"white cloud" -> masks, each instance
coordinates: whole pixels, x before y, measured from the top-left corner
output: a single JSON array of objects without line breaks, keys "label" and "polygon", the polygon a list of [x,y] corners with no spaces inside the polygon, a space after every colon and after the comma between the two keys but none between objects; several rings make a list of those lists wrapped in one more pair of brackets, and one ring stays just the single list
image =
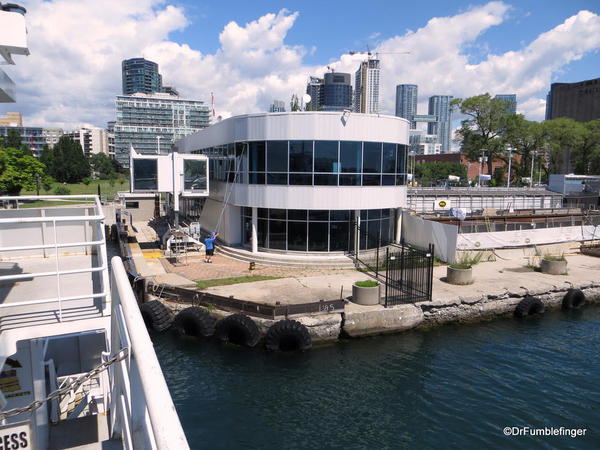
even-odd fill
[{"label": "white cloud", "polygon": [[[27,124],[72,128],[84,123],[103,125],[114,117],[114,98],[121,90],[120,62],[124,59],[142,55],[159,63],[164,82],[176,85],[183,96],[210,102],[210,93],[214,91],[217,113],[225,116],[265,110],[274,99],[289,100],[292,93],[303,93],[308,75],[322,75],[328,64],[338,71],[354,73],[362,56],[341,55],[320,66],[307,66],[302,59],[315,49],[287,45],[285,39],[300,13],[283,10],[262,16],[247,24],[228,23],[219,35],[220,47],[214,54],[204,54],[188,45],[170,41],[170,33],[190,25],[184,10],[159,0],[107,0],[100,2],[93,0],[32,0],[26,3],[31,57],[18,57],[17,66],[6,68],[18,87],[18,104],[2,106],[2,111],[19,110],[24,113]],[[381,110],[387,113],[393,113],[395,84],[418,83],[420,99],[436,94],[447,94],[462,97],[483,93],[517,93],[520,111],[535,119],[543,119],[544,98],[553,74],[569,63],[600,47],[600,17],[590,12],[582,11],[516,50],[497,55],[488,53],[476,64],[469,64],[469,51],[487,48],[478,39],[487,30],[506,21],[511,7],[503,2],[492,2],[449,17],[434,17],[421,28],[379,42],[373,51],[381,53]],[[407,51],[411,54],[383,54]]]}]

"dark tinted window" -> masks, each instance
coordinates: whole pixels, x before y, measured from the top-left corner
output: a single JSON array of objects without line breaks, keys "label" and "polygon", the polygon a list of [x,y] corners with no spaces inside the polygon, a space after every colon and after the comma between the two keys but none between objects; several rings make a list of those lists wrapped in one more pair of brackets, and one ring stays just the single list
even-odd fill
[{"label": "dark tinted window", "polygon": [[379,175],[363,175],[363,186],[373,186],[380,185],[381,181],[381,176]]},{"label": "dark tinted window", "polygon": [[290,141],[289,168],[290,172],[313,172],[313,141]]},{"label": "dark tinted window", "polygon": [[301,251],[306,251],[307,245],[307,222],[288,222],[288,250]]},{"label": "dark tinted window", "polygon": [[284,209],[269,209],[269,218],[272,219],[278,219],[285,220],[286,218],[286,210]]},{"label": "dark tinted window", "polygon": [[334,173],[339,172],[338,153],[338,141],[315,141],[314,160],[314,172],[332,172]]},{"label": "dark tinted window", "polygon": [[353,173],[362,171],[362,142],[353,142],[347,141],[345,142],[340,142],[340,158],[341,172]]},{"label": "dark tinted window", "polygon": [[287,185],[288,184],[287,173],[267,173],[267,184]]},{"label": "dark tinted window", "polygon": [[396,144],[383,143],[382,171],[384,173],[395,173],[396,165]]},{"label": "dark tinted window", "polygon": [[288,141],[267,141],[267,171],[272,172],[287,172],[288,170],[287,162],[288,156]]},{"label": "dark tinted window", "polygon": [[309,213],[309,220],[312,221],[328,221],[329,219],[329,210],[310,210]]},{"label": "dark tinted window", "polygon": [[290,173],[289,176],[289,184],[292,185],[312,185],[312,174],[302,174]]},{"label": "dark tinted window", "polygon": [[315,174],[314,179],[314,184],[317,185],[337,185],[338,183],[338,175],[320,174]]},{"label": "dark tinted window", "polygon": [[278,249],[285,250],[287,241],[286,236],[286,222],[282,220],[269,220],[269,248],[274,249]]},{"label": "dark tinted window", "polygon": [[307,210],[288,210],[288,220],[292,220],[305,221],[307,220]]},{"label": "dark tinted window", "polygon": [[339,185],[342,186],[356,186],[361,184],[361,176],[359,175],[340,175],[339,178]]},{"label": "dark tinted window", "polygon": [[349,246],[349,224],[346,222],[330,222],[330,251],[344,251],[348,250]]},{"label": "dark tinted window", "polygon": [[133,159],[133,174],[134,182],[133,184],[134,190],[157,190],[157,159]]},{"label": "dark tinted window", "polygon": [[203,160],[188,160],[184,160],[184,190],[207,190],[207,172],[206,167],[207,161]]},{"label": "dark tinted window", "polygon": [[249,142],[249,171],[265,171],[265,141],[258,141],[256,142]]},{"label": "dark tinted window", "polygon": [[381,156],[382,148],[381,143],[365,142],[363,149],[363,173],[377,173],[381,172]]},{"label": "dark tinted window", "polygon": [[309,222],[309,240],[308,251],[328,251],[328,246],[327,244],[328,240],[328,232],[329,224],[326,222]]},{"label": "dark tinted window", "polygon": [[[406,161],[406,157],[408,149],[409,148],[405,145],[398,144],[397,147],[396,171],[396,173],[405,173],[406,171],[406,166],[405,168]],[[396,183],[399,184],[401,183]]]}]

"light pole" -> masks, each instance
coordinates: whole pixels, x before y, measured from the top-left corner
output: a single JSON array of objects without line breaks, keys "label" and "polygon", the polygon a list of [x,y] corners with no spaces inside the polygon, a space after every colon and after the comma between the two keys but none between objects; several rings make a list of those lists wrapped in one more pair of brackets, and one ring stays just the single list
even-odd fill
[{"label": "light pole", "polygon": [[534,165],[535,155],[536,157],[536,151],[534,150],[532,150],[531,161],[531,165],[530,184],[530,188],[532,188],[533,184]]},{"label": "light pole", "polygon": [[512,153],[513,148],[511,147],[508,148],[509,156],[508,171],[507,188],[510,188],[511,174]]},{"label": "light pole", "polygon": [[481,178],[483,166],[483,164],[487,162],[487,157],[484,156],[487,151],[487,149],[481,149],[481,157],[479,157],[479,170],[478,185],[481,185]]}]

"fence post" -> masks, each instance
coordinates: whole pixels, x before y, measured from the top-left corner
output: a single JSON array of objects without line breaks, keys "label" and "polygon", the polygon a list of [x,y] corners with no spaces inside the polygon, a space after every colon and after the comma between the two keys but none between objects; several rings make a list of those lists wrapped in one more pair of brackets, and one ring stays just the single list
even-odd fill
[{"label": "fence post", "polygon": [[434,244],[430,243],[429,246],[429,252],[431,256],[430,257],[428,275],[428,293],[429,301],[433,300],[432,299],[432,283],[433,273],[434,251]]},{"label": "fence post", "polygon": [[389,275],[389,269],[390,265],[389,254],[389,247],[390,246],[386,247],[386,257],[385,261],[386,261],[385,282],[385,301],[384,305],[387,309],[388,305],[388,295]]},{"label": "fence post", "polygon": [[380,247],[377,247],[376,254],[376,259],[375,274],[377,280],[379,277],[379,253]]}]

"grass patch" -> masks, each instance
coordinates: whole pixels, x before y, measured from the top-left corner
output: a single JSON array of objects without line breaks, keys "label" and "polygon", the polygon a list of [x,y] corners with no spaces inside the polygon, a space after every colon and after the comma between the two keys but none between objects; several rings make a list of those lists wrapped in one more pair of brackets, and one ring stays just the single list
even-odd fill
[{"label": "grass patch", "polygon": [[[114,181],[112,187],[110,181],[111,180],[90,180],[88,184],[82,183],[71,184],[53,183],[49,190],[40,189],[40,195],[55,195],[54,190],[58,187],[63,187],[69,190],[71,195],[97,195],[98,191],[98,186],[100,186],[101,194],[104,195],[114,196],[115,192],[129,190],[129,182],[125,179],[124,183],[120,183],[121,180]],[[22,190],[20,195],[36,195],[37,193],[35,189],[33,190]]]},{"label": "grass patch", "polygon": [[197,280],[195,281],[198,288],[205,289],[210,287],[231,285],[236,284],[278,279],[283,277],[272,276],[258,275],[249,275],[251,276],[246,276],[227,278],[218,279],[202,280]]},{"label": "grass patch", "polygon": [[448,266],[454,269],[464,270],[469,269],[472,267],[470,264],[466,264],[456,263],[455,264],[451,264]]},{"label": "grass patch", "polygon": [[19,209],[34,208],[46,207],[53,206],[63,206],[68,205],[70,206],[86,204],[93,205],[91,202],[86,202],[85,200],[73,201],[60,201],[44,200],[35,201],[24,203],[19,203]]},{"label": "grass patch", "polygon": [[378,282],[371,280],[366,280],[364,281],[358,281],[354,283],[356,286],[361,287],[376,287],[380,284]]},{"label": "grass patch", "polygon": [[559,254],[561,255],[546,255],[542,258],[545,260],[550,261],[566,261],[564,254]]}]

